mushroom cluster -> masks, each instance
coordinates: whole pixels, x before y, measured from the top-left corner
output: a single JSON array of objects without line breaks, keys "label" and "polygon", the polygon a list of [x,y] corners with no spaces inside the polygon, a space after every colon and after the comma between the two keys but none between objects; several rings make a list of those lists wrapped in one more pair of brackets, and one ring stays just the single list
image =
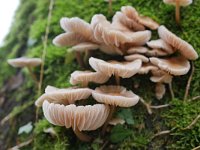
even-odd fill
[{"label": "mushroom cluster", "polygon": [[[140,97],[124,87],[120,85],[120,78],[130,78],[137,74],[146,74],[151,73],[150,80],[156,83],[156,95],[157,99],[162,99],[166,91],[165,84],[169,84],[170,90],[173,98],[172,81],[173,76],[179,76],[187,74],[190,69],[190,64],[189,60],[194,60],[198,58],[198,55],[191,45],[171,32],[164,26],[159,24],[147,16],[141,16],[132,6],[123,6],[119,12],[116,12],[111,22],[106,19],[106,17],[101,14],[94,15],[91,20],[90,24],[79,18],[62,18],[60,23],[65,32],[57,36],[53,41],[54,44],[58,46],[72,46],[72,50],[75,51],[79,63],[84,63],[81,59],[81,54],[84,53],[88,55],[88,52],[92,50],[98,50],[110,55],[119,55],[119,58],[124,59],[123,61],[111,60],[107,61],[92,57],[88,60],[91,67],[95,72],[87,69],[86,71],[76,71],[71,74],[70,82],[74,87],[66,89],[60,89],[49,86],[46,89],[44,94],[37,100],[35,104],[43,107],[44,115],[50,123],[68,128],[72,127],[75,133],[81,140],[88,141],[91,139],[79,131],[86,130],[95,130],[104,124],[103,133],[105,132],[107,125],[111,119],[116,107],[131,107],[137,104],[140,98]],[[91,82],[99,84],[103,84],[107,82],[111,76],[114,76],[116,80],[116,85],[102,85],[93,89],[89,89],[89,83]],[[99,104],[82,106],[78,106],[77,100],[89,99],[87,97],[92,96]],[[150,41],[151,37],[151,30],[158,30],[158,32],[160,39]]]}]

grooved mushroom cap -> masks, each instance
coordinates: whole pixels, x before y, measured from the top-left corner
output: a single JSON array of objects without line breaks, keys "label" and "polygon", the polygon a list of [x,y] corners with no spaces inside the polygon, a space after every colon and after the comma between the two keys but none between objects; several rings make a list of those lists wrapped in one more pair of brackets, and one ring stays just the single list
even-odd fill
[{"label": "grooved mushroom cap", "polygon": [[83,106],[76,106],[73,104],[65,106],[60,104],[49,103],[49,102],[45,100],[43,104],[43,110],[45,118],[51,123],[55,125],[62,126],[66,126],[64,127],[68,128],[72,127],[74,131],[77,127],[79,130],[80,131],[86,131],[95,130],[103,125],[107,118],[110,110],[109,107],[109,106],[102,104],[96,104],[92,106],[91,105]]},{"label": "grooved mushroom cap", "polygon": [[109,78],[109,76],[106,76],[106,75],[99,72],[85,71],[76,71],[71,74],[70,83],[73,85],[80,84],[78,83],[83,83],[83,85],[87,85],[89,82],[102,83],[100,84],[107,82]]},{"label": "grooved mushroom cap", "polygon": [[121,86],[100,86],[102,87],[97,87],[92,93],[93,98],[97,101],[101,103],[103,103],[116,106],[125,107],[129,107],[133,106],[137,104],[139,100],[139,96],[135,95],[132,91],[127,91],[126,88],[125,88]]},{"label": "grooved mushroom cap", "polygon": [[88,88],[74,88],[60,89],[52,87],[49,88],[47,85],[47,89],[46,89],[44,94],[42,95],[36,100],[35,105],[39,107],[43,105],[41,104],[46,100],[50,102],[57,103],[66,104],[66,105],[75,103],[75,101],[80,100],[82,100],[88,98],[91,94],[92,90]]},{"label": "grooved mushroom cap", "polygon": [[138,74],[148,74],[150,70],[151,71],[158,70],[158,67],[155,66],[150,63],[146,63],[142,64],[142,66],[139,71]]},{"label": "grooved mushroom cap", "polygon": [[198,58],[198,54],[197,53],[192,46],[193,45],[191,45],[185,41],[178,37],[173,33],[169,31],[166,27],[162,25],[162,26],[159,27],[158,31],[160,38],[164,40],[166,42],[171,45],[175,48],[186,58],[190,60],[194,60]]},{"label": "grooved mushroom cap", "polygon": [[72,47],[72,50],[81,52],[85,52],[87,50],[95,50],[99,48],[99,45],[97,44],[86,42],[82,43],[76,45]]},{"label": "grooved mushroom cap", "polygon": [[117,75],[123,78],[128,78],[136,74],[139,70],[142,64],[142,61],[140,60],[139,59],[131,62],[124,62],[112,61],[106,62],[102,60],[95,58],[91,57],[89,60],[89,63],[90,65],[95,71],[100,72],[108,76]]},{"label": "grooved mushroom cap", "polygon": [[78,34],[83,36],[87,39],[93,40],[92,39],[93,37],[93,33],[91,25],[83,20],[77,17],[70,18],[64,17],[65,18],[61,18],[60,23],[60,24],[64,31],[65,30],[66,32],[70,32]]},{"label": "grooved mushroom cap", "polygon": [[127,53],[129,54],[142,53],[142,54],[147,52],[149,49],[145,47],[142,47],[138,46],[136,47],[132,47],[128,49]]},{"label": "grooved mushroom cap", "polygon": [[33,58],[19,57],[21,58],[9,59],[7,60],[8,64],[10,64],[12,66],[17,68],[18,67],[22,68],[25,67],[34,67],[40,65],[42,62],[43,61],[39,58]]},{"label": "grooved mushroom cap", "polygon": [[156,98],[159,100],[162,99],[166,91],[165,85],[162,83],[157,83],[156,86],[155,90],[156,94]]},{"label": "grooved mushroom cap", "polygon": [[131,54],[133,55],[128,55],[124,57],[125,59],[125,60],[129,61],[133,61],[139,59],[143,62],[147,63],[148,61],[149,63],[149,59],[146,57],[142,55],[138,54]]},{"label": "grooved mushroom cap", "polygon": [[155,65],[159,67],[161,69],[169,73],[177,76],[187,74],[187,72],[188,72],[190,68],[190,64],[188,60],[183,57],[179,56],[179,57],[168,58],[164,59],[153,57],[150,58],[150,62]]},{"label": "grooved mushroom cap", "polygon": [[163,40],[161,39],[157,39],[159,40],[153,40],[146,43],[148,46],[149,47],[153,49],[161,49],[168,53],[169,54],[175,53],[173,52],[176,50],[172,50],[174,49],[170,46],[172,45],[170,45]]},{"label": "grooved mushroom cap", "polygon": [[157,29],[159,26],[159,24],[150,18],[146,16],[139,16],[139,15],[135,8],[134,8],[130,6],[125,6],[121,7],[121,9],[122,13],[130,19],[136,22],[137,22],[142,25],[153,30]]},{"label": "grooved mushroom cap", "polygon": [[148,56],[165,56],[169,55],[167,52],[161,49],[154,49],[147,51],[145,54]]},{"label": "grooved mushroom cap", "polygon": [[167,4],[176,5],[176,1],[179,1],[179,5],[182,6],[187,6],[191,4],[192,2],[192,0],[163,0],[163,2]]},{"label": "grooved mushroom cap", "polygon": [[117,47],[113,45],[109,45],[101,44],[100,46],[100,50],[105,53],[111,55],[123,55],[122,50],[121,50]]}]

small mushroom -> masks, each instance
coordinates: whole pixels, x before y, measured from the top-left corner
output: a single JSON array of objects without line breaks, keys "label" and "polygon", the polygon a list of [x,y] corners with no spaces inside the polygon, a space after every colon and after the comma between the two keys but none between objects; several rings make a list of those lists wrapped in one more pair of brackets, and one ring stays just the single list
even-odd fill
[{"label": "small mushroom", "polygon": [[157,39],[159,40],[153,40],[146,43],[148,46],[149,47],[153,49],[161,49],[169,54],[170,54],[174,53],[175,50],[173,50],[172,46],[167,43],[163,40],[161,39]]},{"label": "small mushroom", "polygon": [[145,47],[139,46],[135,47],[132,47],[127,50],[127,53],[130,54],[134,54],[138,53],[142,54],[146,53],[149,49]]},{"label": "small mushroom", "polygon": [[143,62],[145,63],[149,62],[149,59],[147,57],[140,54],[131,54],[133,55],[128,55],[123,58],[128,61],[133,61],[139,59]]},{"label": "small mushroom", "polygon": [[148,71],[153,71],[158,70],[158,67],[155,66],[150,63],[143,63],[138,73],[139,74],[147,74],[150,72]]},{"label": "small mushroom", "polygon": [[100,72],[110,77],[110,76],[114,75],[116,79],[116,82],[119,86],[120,81],[120,77],[125,78],[129,78],[134,75],[138,72],[142,64],[142,61],[139,59],[136,60],[131,62],[127,62],[109,61],[108,62],[95,58],[91,57],[89,60],[89,63],[94,70],[98,72]]},{"label": "small mushroom", "polygon": [[120,118],[112,118],[109,122],[110,125],[116,126],[118,124],[124,124],[125,122],[125,120]]},{"label": "small mushroom", "polygon": [[22,68],[27,67],[28,70],[32,78],[35,82],[38,87],[39,82],[35,74],[33,73],[32,68],[37,66],[41,65],[42,61],[40,58],[34,58],[20,57],[21,58],[9,59],[7,60],[8,64],[9,64],[14,67],[18,68]]},{"label": "small mushroom", "polygon": [[71,74],[70,83],[73,85],[80,84],[81,82],[82,87],[87,87],[89,82],[99,83],[101,84],[107,82],[109,78],[109,76],[106,76],[106,75],[99,72],[85,71],[76,71]]},{"label": "small mushroom", "polygon": [[198,58],[198,54],[197,53],[192,46],[193,45],[191,45],[185,41],[178,37],[167,29],[166,27],[162,25],[162,26],[159,27],[158,31],[160,38],[170,45],[174,47],[176,49],[186,58],[190,60],[196,60]]},{"label": "small mushroom", "polygon": [[38,107],[42,106],[44,100],[50,101],[49,102],[65,104],[66,105],[70,104],[74,104],[76,102],[74,101],[86,99],[91,95],[92,90],[88,88],[75,88],[59,89],[54,87],[48,86],[47,87],[44,94],[42,95],[36,100],[35,105]]},{"label": "small mushroom", "polygon": [[116,106],[123,107],[131,107],[137,104],[139,100],[139,96],[138,96],[131,91],[127,91],[126,88],[125,88],[121,86],[114,86],[110,85],[112,86],[101,86],[96,88],[92,93],[93,98],[97,101],[101,103],[107,104],[110,105],[111,109],[110,113],[104,125],[102,132],[104,135],[108,123],[112,117],[114,112],[115,112],[115,108]]},{"label": "small mushroom", "polygon": [[165,56],[169,55],[167,52],[161,49],[151,49],[153,50],[148,50],[145,54],[148,56],[152,56],[150,57],[155,56]]},{"label": "small mushroom", "polygon": [[188,60],[181,56],[178,57],[166,58],[165,59],[153,57],[150,58],[150,62],[155,65],[159,67],[160,69],[165,71],[176,76],[187,74],[187,73],[190,69],[190,64]]},{"label": "small mushroom", "polygon": [[76,135],[80,140],[88,142],[91,141],[91,137],[81,132],[82,131],[88,131],[95,130],[103,125],[107,118],[110,110],[108,106],[103,104],[96,104],[92,106],[91,105],[83,106],[76,106],[73,104],[65,106],[64,105],[51,103],[45,100],[43,104],[43,110],[45,118],[51,123],[55,125],[61,126],[65,126],[67,128],[71,128],[71,126],[73,130]]},{"label": "small mushroom", "polygon": [[176,23],[179,24],[180,24],[180,6],[187,6],[191,4],[192,2],[192,0],[163,0],[164,3],[172,5],[175,5],[176,8],[175,13]]},{"label": "small mushroom", "polygon": [[156,86],[155,90],[156,94],[156,98],[159,100],[162,99],[166,91],[165,86],[163,83],[157,83]]}]

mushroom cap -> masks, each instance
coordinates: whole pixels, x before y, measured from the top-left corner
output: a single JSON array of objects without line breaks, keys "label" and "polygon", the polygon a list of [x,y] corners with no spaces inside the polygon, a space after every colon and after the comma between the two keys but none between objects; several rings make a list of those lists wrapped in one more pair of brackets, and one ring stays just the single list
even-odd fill
[{"label": "mushroom cap", "polygon": [[155,30],[159,28],[157,27],[161,26],[155,21],[149,17],[145,16],[139,16],[139,23],[145,26],[146,27],[147,27],[152,30]]},{"label": "mushroom cap", "polygon": [[156,97],[158,100],[162,99],[166,91],[165,85],[162,83],[157,83],[155,89]]},{"label": "mushroom cap", "polygon": [[129,54],[142,53],[142,54],[147,52],[149,49],[145,47],[139,46],[135,47],[132,47],[127,50],[128,55]]},{"label": "mushroom cap", "polygon": [[148,56],[165,56],[169,55],[167,52],[161,49],[154,49],[147,51],[145,54]]},{"label": "mushroom cap", "polygon": [[143,62],[147,63],[148,61],[149,63],[149,59],[143,55],[139,54],[131,54],[133,55],[128,55],[124,57],[125,59],[125,60],[129,61],[133,61],[139,59]]},{"label": "mushroom cap", "polygon": [[111,45],[101,44],[99,49],[103,52],[110,55],[123,55],[122,50],[121,50],[117,47],[115,45]]},{"label": "mushroom cap", "polygon": [[161,39],[162,39],[166,42],[171,45],[175,48],[186,58],[190,60],[194,60],[198,58],[198,54],[197,53],[192,46],[193,45],[191,45],[185,41],[178,37],[173,33],[169,31],[166,27],[162,25],[158,28],[158,32]]},{"label": "mushroom cap", "polygon": [[69,32],[67,33],[63,33],[57,36],[53,39],[53,44],[57,46],[73,46],[80,43],[87,42],[88,40],[84,37],[81,35],[75,33]]},{"label": "mushroom cap", "polygon": [[187,73],[190,69],[190,64],[188,60],[181,56],[177,57],[169,58],[162,59],[162,58],[151,57],[150,60],[151,63],[157,66],[161,69],[167,72],[176,76],[187,74]]},{"label": "mushroom cap", "polygon": [[150,63],[143,63],[138,73],[139,74],[147,74],[150,72],[148,71],[158,70],[158,67],[155,66]]},{"label": "mushroom cap", "polygon": [[168,84],[172,82],[172,80],[173,76],[162,70],[156,69],[158,70],[151,70],[151,71],[153,75],[153,76],[150,77],[150,79],[152,82],[159,83],[168,83]]},{"label": "mushroom cap", "polygon": [[67,104],[72,104],[76,102],[74,101],[86,99],[91,95],[92,90],[88,88],[73,88],[61,89],[49,87],[48,86],[43,95],[42,95],[36,100],[35,105],[39,107],[43,105],[41,104],[46,100],[50,102],[56,103]]},{"label": "mushroom cap", "polygon": [[90,65],[95,71],[100,72],[108,76],[117,75],[123,78],[128,78],[136,74],[139,70],[142,64],[142,61],[140,60],[139,59],[131,62],[124,62],[112,61],[106,62],[102,60],[95,58],[91,57],[89,60],[89,63]]},{"label": "mushroom cap", "polygon": [[34,58],[20,57],[21,58],[9,59],[7,60],[8,64],[10,64],[12,66],[17,68],[18,67],[22,68],[23,67],[34,67],[40,65],[42,62],[43,61],[39,58]]},{"label": "mushroom cap", "polygon": [[[189,5],[194,1],[190,0],[178,0],[179,1],[179,5],[182,6],[187,6]],[[176,5],[176,2],[177,0],[163,0],[163,2],[167,4]]]},{"label": "mushroom cap", "polygon": [[112,86],[101,86],[96,88],[92,93],[93,98],[97,101],[101,103],[103,103],[116,106],[125,107],[129,107],[133,106],[137,104],[139,100],[139,96],[138,96],[131,91],[127,91],[126,88],[125,88],[121,86],[114,86],[110,85]]},{"label": "mushroom cap", "polygon": [[159,40],[152,40],[146,43],[148,46],[149,47],[153,49],[161,49],[169,54],[175,53],[173,52],[176,50],[173,50],[172,46],[167,43],[163,40],[161,39],[157,39]]},{"label": "mushroom cap", "polygon": [[85,83],[88,84],[90,82],[99,83],[101,84],[107,82],[109,78],[109,76],[106,76],[106,75],[99,72],[85,71],[76,71],[71,74],[70,82],[73,86],[74,85],[81,83]]},{"label": "mushroom cap", "polygon": [[85,43],[80,43],[72,47],[72,50],[82,52],[84,52],[88,50],[95,50],[99,48],[99,45],[97,44],[92,43],[88,42],[83,42]]},{"label": "mushroom cap", "polygon": [[62,19],[61,17],[60,24],[64,31],[65,30],[67,32],[75,33],[79,35],[81,35],[87,39],[92,40],[93,38],[93,33],[91,25],[83,20],[77,17],[70,18],[64,17]]},{"label": "mushroom cap", "polygon": [[45,118],[51,123],[55,125],[62,126],[66,126],[64,127],[68,128],[72,127],[74,131],[77,127],[80,131],[86,131],[95,130],[103,125],[107,118],[110,110],[109,107],[109,106],[102,104],[96,104],[92,106],[91,105],[83,106],[76,106],[73,104],[65,106],[60,104],[49,103],[49,102],[45,100],[43,104],[43,110]]}]

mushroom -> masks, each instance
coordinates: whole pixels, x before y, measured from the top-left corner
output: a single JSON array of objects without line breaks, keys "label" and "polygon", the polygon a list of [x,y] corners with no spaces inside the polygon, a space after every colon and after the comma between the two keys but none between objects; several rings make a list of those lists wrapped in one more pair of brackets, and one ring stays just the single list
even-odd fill
[{"label": "mushroom", "polygon": [[9,59],[7,60],[8,64],[9,64],[14,67],[18,68],[22,68],[27,67],[28,70],[33,80],[34,80],[37,86],[39,84],[39,82],[35,74],[33,73],[32,68],[38,66],[42,63],[42,60],[39,58],[34,58],[20,57],[21,58]]},{"label": "mushroom", "polygon": [[109,78],[109,76],[106,76],[106,75],[99,72],[85,71],[76,71],[71,74],[70,83],[73,85],[80,84],[81,82],[82,87],[87,87],[89,82],[102,83],[100,84],[107,82]]},{"label": "mushroom", "polygon": [[179,24],[180,24],[180,6],[187,6],[191,4],[192,2],[192,0],[163,0],[164,3],[172,5],[175,5],[176,8],[175,13],[176,23]]},{"label": "mushroom", "polygon": [[133,20],[144,26],[153,30],[157,29],[159,26],[159,24],[150,18],[146,16],[139,16],[139,15],[135,8],[134,8],[130,6],[125,6],[121,7],[121,9],[122,13],[126,15],[129,19]]},{"label": "mushroom", "polygon": [[61,103],[66,105],[70,104],[74,104],[76,102],[74,101],[86,99],[91,95],[92,90],[88,88],[74,88],[60,89],[53,87],[46,86],[48,87],[45,89],[45,93],[38,98],[35,103],[36,106],[39,107],[43,105],[44,100],[46,100],[50,102],[57,103]]},{"label": "mushroom", "polygon": [[115,107],[119,106],[120,107],[131,107],[137,104],[139,100],[139,96],[138,96],[131,91],[127,91],[126,88],[125,88],[121,86],[115,86],[109,85],[111,86],[101,86],[96,88],[92,93],[93,98],[97,101],[101,103],[102,103],[110,105],[111,109],[110,113],[104,125],[102,132],[104,134],[108,123],[112,117],[114,112],[115,112]]},{"label": "mushroom", "polygon": [[148,46],[149,47],[153,49],[161,49],[167,53],[170,54],[174,53],[175,50],[172,48],[172,46],[167,43],[163,40],[161,39],[157,39],[159,40],[153,40],[146,43]]},{"label": "mushroom", "polygon": [[89,63],[90,65],[95,71],[100,72],[110,77],[110,76],[114,75],[116,80],[116,82],[119,86],[120,81],[120,77],[125,78],[129,78],[136,74],[139,70],[142,64],[142,61],[139,59],[136,60],[131,62],[124,62],[112,61],[108,61],[108,62],[95,58],[91,57],[89,60]]},{"label": "mushroom", "polygon": [[107,118],[110,110],[108,106],[103,104],[96,104],[92,106],[91,105],[81,106],[76,106],[73,104],[65,106],[65,105],[51,103],[45,100],[43,104],[43,110],[45,118],[52,124],[60,126],[64,126],[67,128],[71,128],[71,126],[73,130],[76,135],[80,140],[88,142],[91,141],[91,137],[81,132],[82,131],[88,131],[95,130],[103,125]]},{"label": "mushroom", "polygon": [[120,118],[112,118],[109,122],[110,125],[116,126],[118,124],[124,124],[125,122],[125,120]]},{"label": "mushroom", "polygon": [[176,49],[186,58],[190,60],[196,60],[198,58],[198,54],[197,53],[192,46],[193,45],[191,45],[185,41],[178,37],[167,29],[166,27],[162,25],[162,26],[159,27],[158,30],[159,37],[167,43],[172,46]]},{"label": "mushroom", "polygon": [[143,62],[145,63],[149,62],[149,59],[146,57],[140,54],[131,54],[133,55],[128,55],[124,57],[125,59],[125,60],[129,61],[133,61],[139,59]]},{"label": "mushroom", "polygon": [[143,63],[139,71],[138,70],[138,74],[147,74],[150,72],[148,71],[153,71],[158,70],[158,67],[155,66],[150,63]]},{"label": "mushroom", "polygon": [[165,56],[169,55],[167,52],[161,49],[154,49],[147,51],[145,54],[148,56]]},{"label": "mushroom", "polygon": [[139,53],[143,54],[147,52],[149,49],[145,47],[139,46],[135,47],[132,47],[127,50],[127,53],[130,54],[134,54]]},{"label": "mushroom", "polygon": [[156,94],[156,98],[159,100],[162,99],[166,91],[165,86],[163,83],[157,83],[156,86],[155,90]]}]

